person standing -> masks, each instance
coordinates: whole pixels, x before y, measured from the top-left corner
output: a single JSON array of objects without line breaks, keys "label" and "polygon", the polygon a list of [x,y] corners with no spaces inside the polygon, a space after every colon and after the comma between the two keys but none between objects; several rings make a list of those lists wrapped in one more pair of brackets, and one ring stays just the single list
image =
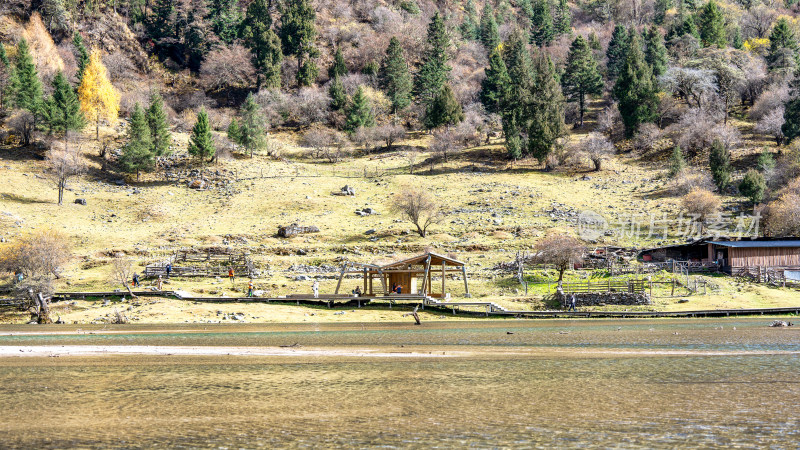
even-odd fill
[{"label": "person standing", "polygon": [[576,298],[574,293],[572,294],[571,295],[571,302],[568,311],[575,311],[576,305]]},{"label": "person standing", "polygon": [[228,275],[232,285],[236,284],[235,283],[235,276],[233,268],[229,268]]},{"label": "person standing", "polygon": [[169,279],[170,275],[172,269],[172,266],[170,262],[168,262],[165,268],[166,268],[166,275]]},{"label": "person standing", "polygon": [[163,283],[162,276],[160,275],[159,274],[157,282],[157,286],[156,286],[158,291],[162,291]]},{"label": "person standing", "polygon": [[138,273],[134,273],[132,278],[133,282],[133,287],[140,287],[139,278],[139,277]]},{"label": "person standing", "polygon": [[253,297],[254,288],[252,280],[250,280],[248,286],[247,298],[248,297]]},{"label": "person standing", "polygon": [[315,280],[312,286],[312,290],[313,292],[314,298],[318,298],[319,292],[319,284],[317,280]]}]

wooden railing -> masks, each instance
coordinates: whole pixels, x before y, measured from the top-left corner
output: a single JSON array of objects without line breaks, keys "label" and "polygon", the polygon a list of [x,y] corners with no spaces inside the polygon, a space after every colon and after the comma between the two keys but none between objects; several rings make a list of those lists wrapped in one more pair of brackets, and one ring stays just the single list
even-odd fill
[{"label": "wooden railing", "polygon": [[647,286],[647,282],[643,280],[618,280],[594,281],[588,280],[584,282],[571,282],[562,284],[562,289],[564,293],[599,293],[616,292],[645,293]]}]

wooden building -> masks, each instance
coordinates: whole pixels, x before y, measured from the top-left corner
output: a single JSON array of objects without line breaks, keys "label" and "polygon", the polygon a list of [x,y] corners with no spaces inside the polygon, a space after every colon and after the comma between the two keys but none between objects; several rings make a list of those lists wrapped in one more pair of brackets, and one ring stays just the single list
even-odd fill
[{"label": "wooden building", "polygon": [[[419,295],[437,298],[444,298],[447,294],[447,280],[450,275],[459,274],[463,280],[466,296],[470,297],[465,263],[439,254],[429,252],[417,256],[383,265],[364,264],[348,262],[343,265],[335,293],[338,294],[345,274],[360,274],[363,278],[363,285],[362,292],[364,296],[373,296],[390,294],[393,286],[400,286],[401,294],[408,295]],[[441,276],[441,285],[433,283],[432,276]]]},{"label": "wooden building", "polygon": [[781,269],[800,269],[800,239],[794,238],[757,238],[753,239],[732,240],[724,239],[713,240],[709,239],[702,239],[683,244],[653,248],[644,250],[638,255],[643,262],[667,262],[671,261],[710,264],[716,265],[723,272],[734,273],[744,268]]}]

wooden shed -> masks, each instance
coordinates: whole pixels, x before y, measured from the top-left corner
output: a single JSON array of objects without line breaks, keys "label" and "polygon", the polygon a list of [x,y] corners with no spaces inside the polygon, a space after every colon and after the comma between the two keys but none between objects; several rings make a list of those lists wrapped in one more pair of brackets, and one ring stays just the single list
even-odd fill
[{"label": "wooden shed", "polygon": [[800,239],[788,239],[786,240],[752,240],[730,241],[707,241],[709,248],[716,259],[721,261],[725,271],[734,272],[743,268],[753,268],[758,267],[766,269],[800,269]]},{"label": "wooden shed", "polygon": [[[460,274],[463,280],[466,296],[470,297],[466,272],[466,264],[452,258],[430,252],[384,265],[352,263],[345,263],[342,268],[335,294],[339,294],[340,287],[345,274],[361,274],[363,278],[363,296],[389,295],[393,286],[400,286],[402,294],[413,295],[423,295],[438,298],[446,298],[447,290],[447,277],[455,273]],[[441,276],[441,285],[434,286],[432,276]]]}]

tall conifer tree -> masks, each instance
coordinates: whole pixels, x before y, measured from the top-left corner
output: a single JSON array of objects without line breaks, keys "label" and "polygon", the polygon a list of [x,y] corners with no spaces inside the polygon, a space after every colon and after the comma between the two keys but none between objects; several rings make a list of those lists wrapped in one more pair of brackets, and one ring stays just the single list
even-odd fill
[{"label": "tall conifer tree", "polygon": [[490,52],[499,45],[500,41],[499,33],[493,9],[490,1],[487,1],[484,6],[480,21],[480,40],[487,49]]},{"label": "tall conifer tree", "polygon": [[443,19],[437,11],[434,15],[428,27],[426,47],[423,57],[421,66],[415,77],[414,84],[414,89],[417,101],[427,107],[439,93],[444,85],[451,69],[449,65],[447,52],[450,46],[450,38],[446,29]]},{"label": "tall conifer tree", "polygon": [[607,72],[610,80],[614,80],[620,73],[625,63],[625,59],[629,43],[629,35],[627,30],[623,25],[617,24],[614,29],[606,52],[607,60]]},{"label": "tall conifer tree", "polygon": [[315,45],[317,33],[315,24],[316,14],[310,0],[293,0],[284,3],[280,34],[284,52],[288,55],[294,55],[297,59],[298,66],[297,79],[299,86],[309,86],[315,83],[318,75],[318,69],[314,59],[318,56],[319,52]]},{"label": "tall conifer tree", "polygon": [[568,101],[577,102],[579,107],[579,125],[582,126],[586,105],[586,96],[601,95],[604,84],[596,62],[588,43],[580,34],[575,39],[571,45],[561,83],[564,95]]},{"label": "tall conifer tree", "polygon": [[486,76],[482,82],[480,95],[480,99],[487,112],[492,113],[500,114],[503,100],[506,96],[506,91],[511,83],[504,60],[499,49],[495,48],[491,52],[489,56],[489,66],[486,70]]},{"label": "tall conifer tree", "polygon": [[666,70],[668,64],[667,51],[664,42],[663,36],[658,28],[654,24],[646,31],[645,52],[645,60],[651,67],[654,76],[657,77],[663,74]]},{"label": "tall conifer tree", "polygon": [[363,87],[360,86],[354,95],[351,103],[347,109],[347,114],[345,128],[348,132],[353,133],[360,127],[369,128],[374,126],[375,122],[371,104],[364,91]]},{"label": "tall conifer tree", "polygon": [[625,128],[626,136],[633,136],[641,123],[650,122],[654,119],[657,104],[657,92],[650,67],[646,62],[640,44],[638,33],[631,33],[632,37],[623,68],[614,87],[613,93],[618,102],[618,106]]},{"label": "tall conifer tree", "polygon": [[539,51],[533,60],[533,70],[534,76],[532,96],[532,100],[529,106],[528,152],[540,162],[544,162],[557,144],[557,140],[565,133],[564,118],[564,100],[560,85],[557,81],[557,75],[553,63],[545,52]]},{"label": "tall conifer tree", "polygon": [[18,44],[14,71],[15,75],[14,79],[15,107],[27,110],[34,116],[34,123],[40,114],[42,106],[42,86],[38,76],[38,72],[34,64],[27,41],[23,37]]},{"label": "tall conifer tree", "polygon": [[123,171],[127,173],[135,173],[138,181],[142,171],[148,171],[152,169],[155,163],[155,156],[152,152],[152,140],[150,134],[150,130],[144,112],[138,103],[135,106],[127,132],[127,141],[122,150],[119,162]]},{"label": "tall conifer tree", "polygon": [[397,113],[407,107],[411,102],[412,81],[408,66],[403,54],[403,50],[399,42],[396,37],[392,37],[387,48],[379,73],[379,78],[381,87],[387,95],[392,103],[392,107],[393,113]]},{"label": "tall conifer tree", "polygon": [[549,0],[533,0],[533,9],[534,15],[531,24],[531,41],[539,47],[549,45],[554,40],[555,36],[552,14],[550,8]]},{"label": "tall conifer tree", "polygon": [[53,91],[52,95],[46,100],[43,110],[44,120],[51,132],[62,133],[65,137],[65,146],[67,133],[70,131],[83,129],[87,123],[80,109],[80,104],[74,91],[60,70],[54,78],[52,83]]},{"label": "tall conifer tree", "polygon": [[271,28],[272,24],[272,19],[269,9],[269,4],[267,0],[255,0],[248,6],[242,26],[241,33],[244,44],[252,53],[251,61],[257,73],[257,87],[278,88],[281,84],[281,62],[283,57],[280,39]]},{"label": "tall conifer tree", "polygon": [[189,142],[188,152],[195,157],[202,163],[211,158],[215,155],[216,151],[213,140],[207,112],[204,107],[198,114],[196,123],[193,127]]},{"label": "tall conifer tree", "polygon": [[699,16],[700,18],[699,28],[700,36],[704,46],[716,46],[720,48],[724,47],[727,43],[727,39],[723,14],[715,0],[709,0],[702,9]]},{"label": "tall conifer tree", "polygon": [[345,76],[348,72],[345,60],[342,52],[340,47],[337,47],[332,65],[328,68],[328,75],[330,79],[332,79],[338,76]]},{"label": "tall conifer tree", "polygon": [[163,156],[168,154],[170,150],[170,146],[172,142],[172,137],[170,132],[166,113],[163,106],[163,100],[160,94],[154,92],[150,98],[150,104],[146,112],[146,117],[151,137],[152,143],[151,152],[156,156]]}]

